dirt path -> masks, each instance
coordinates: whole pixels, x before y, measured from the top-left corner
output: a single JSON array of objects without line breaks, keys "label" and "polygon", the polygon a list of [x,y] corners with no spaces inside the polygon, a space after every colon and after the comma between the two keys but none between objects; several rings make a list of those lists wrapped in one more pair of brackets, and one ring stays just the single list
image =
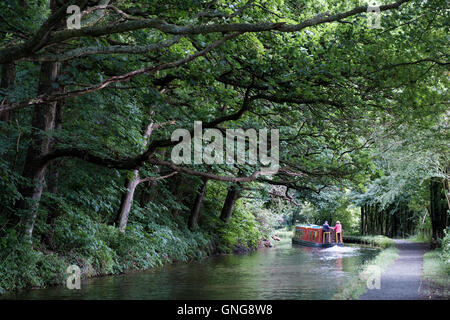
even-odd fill
[{"label": "dirt path", "polygon": [[394,240],[399,251],[399,258],[391,265],[387,269],[381,276],[381,285],[380,289],[371,289],[361,296],[359,300],[405,300],[424,299],[425,297],[421,294],[422,278],[423,273],[422,269],[424,253],[429,249],[429,244],[411,242],[403,239],[398,240]]}]

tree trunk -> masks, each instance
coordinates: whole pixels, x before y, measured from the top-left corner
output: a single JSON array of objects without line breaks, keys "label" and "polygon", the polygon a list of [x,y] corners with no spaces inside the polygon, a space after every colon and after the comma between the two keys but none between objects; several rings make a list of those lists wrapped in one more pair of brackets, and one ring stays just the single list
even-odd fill
[{"label": "tree trunk", "polygon": [[450,220],[448,217],[448,212],[450,209],[448,201],[447,192],[446,181],[445,179],[441,179],[442,182],[439,189],[439,197],[440,211],[441,219],[442,237],[444,237],[444,232],[443,232],[449,224]]},{"label": "tree trunk", "polygon": [[[142,191],[140,195],[140,200],[139,202],[141,207],[145,207],[148,203],[154,199],[157,193],[157,181],[146,181],[143,185]],[[160,171],[158,167],[155,171],[158,173]]]},{"label": "tree trunk", "polygon": [[375,234],[379,234],[380,233],[379,226],[379,218],[380,214],[378,209],[379,207],[377,203],[375,206],[374,224],[374,232]]},{"label": "tree trunk", "polygon": [[[42,192],[45,181],[45,173],[46,167],[41,167],[38,160],[44,155],[49,152],[50,144],[50,139],[44,134],[55,128],[54,124],[56,108],[56,102],[51,103],[34,105],[32,123],[31,142],[28,148],[24,165],[23,176],[31,182],[31,186],[24,187],[21,191],[23,198],[17,205],[18,209],[22,212],[21,224],[24,238],[31,242],[33,229]],[[59,63],[55,62],[44,62],[41,64],[40,79],[38,89],[38,94],[51,94],[54,90],[52,84],[55,83],[59,70]]]},{"label": "tree trunk", "polygon": [[[58,182],[59,170],[60,161],[57,159],[52,162],[49,166],[48,180],[48,184],[49,192],[54,193],[52,194],[57,194],[57,186]],[[59,131],[62,129],[63,117],[65,102],[64,100],[59,100],[56,105],[56,109],[54,125],[54,129]],[[54,149],[54,141],[50,141],[50,149]]]},{"label": "tree trunk", "polygon": [[392,237],[392,215],[391,213],[387,213],[386,220],[386,236],[391,237]]},{"label": "tree trunk", "polygon": [[221,212],[220,219],[226,223],[228,223],[232,215],[233,210],[236,202],[239,197],[240,193],[240,192],[235,186],[231,186],[228,188],[228,192]]},{"label": "tree trunk", "polygon": [[447,205],[447,197],[445,194],[445,184],[443,184],[442,178],[435,177],[430,179],[430,214],[432,225],[433,239],[443,238],[444,234],[444,230],[447,226],[448,223],[447,218]]},{"label": "tree trunk", "polygon": [[383,210],[385,209],[381,210],[380,215],[380,234],[383,235],[384,235],[384,228],[385,224],[384,219],[385,210]]},{"label": "tree trunk", "polygon": [[[178,202],[181,203],[183,202],[184,198],[183,186],[182,185],[184,181],[183,175],[180,175],[178,179],[176,181],[176,186],[175,190],[171,191],[175,193],[175,196]],[[180,212],[180,210],[179,208],[175,208],[172,212],[173,217],[176,218],[177,218]]]},{"label": "tree trunk", "polygon": [[[445,198],[447,202],[447,209],[450,210],[450,181],[447,179],[443,179],[444,188],[444,192]],[[446,176],[449,176],[450,172],[450,167],[445,170]],[[450,219],[448,219],[447,222],[447,226],[449,225],[450,221]]]},{"label": "tree trunk", "polygon": [[398,209],[394,214],[394,237],[397,237],[399,234],[399,220],[400,212]]},{"label": "tree trunk", "polygon": [[[24,239],[31,243],[34,225],[37,215],[37,211],[41,197],[45,181],[45,176],[46,166],[41,166],[39,161],[42,156],[49,152],[51,140],[47,135],[49,131],[54,129],[56,109],[56,102],[39,104],[34,106],[32,119],[31,142],[27,150],[22,176],[27,179],[31,184],[25,187],[20,190],[23,198],[16,206],[21,215],[20,224],[21,232]],[[49,95],[58,90],[54,85],[59,74],[60,66],[60,62],[42,62],[37,93],[39,95]],[[50,0],[50,8],[53,14],[61,5],[57,0]],[[55,30],[62,27],[65,21],[60,21],[55,26]],[[23,1],[22,5],[27,4]]]},{"label": "tree trunk", "polygon": [[360,207],[361,216],[361,220],[360,231],[361,235],[364,235],[364,205]]},{"label": "tree trunk", "polygon": [[[56,224],[56,220],[59,215],[59,210],[56,208],[52,208],[49,212],[46,220],[46,224],[50,226],[49,234],[44,235],[44,242],[53,250],[55,249],[54,236]],[[58,193],[58,187],[59,169],[61,162],[60,160],[55,160],[49,165],[48,182],[48,191],[55,195]],[[55,120],[55,130],[61,130],[62,126],[65,101],[61,100],[57,102]],[[53,148],[53,146],[50,147]]]},{"label": "tree trunk", "polygon": [[373,234],[373,207],[372,205],[368,205],[368,234]]},{"label": "tree trunk", "polygon": [[406,221],[405,220],[405,208],[403,204],[401,207],[401,216],[400,214],[401,220],[401,224],[400,222],[401,230],[401,237],[404,238],[405,228]]},{"label": "tree trunk", "polygon": [[368,206],[366,203],[364,206],[364,228],[363,232],[365,236],[366,235],[368,234],[368,213],[369,215],[368,210]]},{"label": "tree trunk", "polygon": [[[148,203],[157,197],[158,191],[158,182],[154,180],[152,181],[148,181],[144,182],[144,187],[140,196],[140,203],[141,207],[145,207]],[[159,174],[161,171],[161,169],[158,165],[155,169],[155,173]],[[160,153],[163,158],[167,149],[163,149]],[[148,137],[147,136],[146,141],[147,142],[148,141]]]},{"label": "tree trunk", "polygon": [[136,188],[139,183],[139,170],[137,169],[132,171],[132,177],[127,179],[126,184],[127,191],[122,195],[121,203],[118,215],[117,214],[116,222],[121,232],[125,232],[126,227],[130,210],[132,205],[134,193]]},{"label": "tree trunk", "polygon": [[387,236],[388,236],[389,230],[389,215],[390,217],[388,209],[386,209],[384,215],[384,235]]},{"label": "tree trunk", "polygon": [[[134,193],[137,186],[140,182],[139,172],[139,168],[132,171],[132,175],[131,178],[127,178],[126,185],[127,190],[122,196],[119,211],[116,217],[116,224],[121,232],[125,232],[126,227],[130,210],[133,202]],[[151,120],[146,127],[143,136],[144,140],[144,144],[147,145],[148,141],[153,129],[153,123]]]},{"label": "tree trunk", "polygon": [[430,179],[430,215],[432,227],[432,238],[436,241],[438,237],[437,234],[437,227],[436,210],[435,191],[436,184],[434,183],[433,179]]},{"label": "tree trunk", "polygon": [[203,179],[203,182],[194,202],[194,206],[192,208],[190,216],[188,221],[188,225],[189,229],[193,230],[195,227],[197,225],[201,207],[206,193],[206,188],[208,180],[209,179]]},{"label": "tree trunk", "polygon": [[400,225],[400,230],[399,234],[403,239],[403,205],[400,205],[399,218],[400,223],[399,227]]},{"label": "tree trunk", "polygon": [[365,217],[364,221],[365,219],[364,230],[364,235],[367,235],[368,233],[369,216],[369,208],[368,204],[365,204],[365,208],[364,213]]},{"label": "tree trunk", "polygon": [[383,213],[382,209],[380,212],[378,209],[378,205],[377,208],[377,212],[378,222],[377,220],[378,226],[377,231],[378,231],[377,233],[381,235],[383,232],[382,228],[383,224]]}]

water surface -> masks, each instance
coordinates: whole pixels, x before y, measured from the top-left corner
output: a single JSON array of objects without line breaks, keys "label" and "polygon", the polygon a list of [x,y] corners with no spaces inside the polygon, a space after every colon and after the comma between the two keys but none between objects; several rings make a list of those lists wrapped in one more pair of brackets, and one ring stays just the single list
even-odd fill
[{"label": "water surface", "polygon": [[251,254],[241,255],[229,255],[207,258],[201,261],[186,263],[177,263],[148,271],[83,280],[81,286],[81,290],[70,290],[62,286],[43,289],[36,289],[7,296],[7,298],[26,299],[330,299],[339,287],[343,286],[350,278],[356,275],[361,264],[375,256],[378,250],[370,248],[347,245],[343,248],[336,247],[325,249],[311,248],[295,245],[284,240],[275,248],[263,249]]}]

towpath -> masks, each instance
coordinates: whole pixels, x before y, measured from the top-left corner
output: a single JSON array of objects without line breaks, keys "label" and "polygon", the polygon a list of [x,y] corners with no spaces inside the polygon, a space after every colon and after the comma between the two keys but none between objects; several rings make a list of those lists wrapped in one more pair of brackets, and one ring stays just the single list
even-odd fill
[{"label": "towpath", "polygon": [[429,250],[429,244],[417,243],[401,239],[394,239],[399,252],[399,257],[386,270],[381,277],[381,284],[380,289],[371,289],[361,296],[359,300],[413,300],[426,299],[421,292],[423,271],[422,269],[424,253]]}]

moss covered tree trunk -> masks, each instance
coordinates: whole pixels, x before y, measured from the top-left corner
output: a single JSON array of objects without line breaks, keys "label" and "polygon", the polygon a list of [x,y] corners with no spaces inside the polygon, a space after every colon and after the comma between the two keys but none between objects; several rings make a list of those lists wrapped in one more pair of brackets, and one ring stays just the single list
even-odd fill
[{"label": "moss covered tree trunk", "polygon": [[[176,200],[181,204],[183,203],[184,199],[184,189],[183,187],[184,179],[183,175],[181,175],[175,180],[176,182],[176,184],[174,184],[174,188],[172,191],[172,192],[175,196]],[[177,218],[180,212],[180,208],[178,207],[177,207],[172,210],[172,214],[174,218]]]},{"label": "moss covered tree trunk", "polygon": [[136,188],[139,183],[139,170],[137,169],[132,171],[132,174],[130,178],[127,178],[125,186],[127,190],[122,195],[121,202],[118,215],[117,214],[116,223],[119,228],[120,232],[125,232],[126,227],[130,210],[133,202],[134,193]]},{"label": "moss covered tree trunk", "polygon": [[365,212],[364,214],[365,205],[364,205],[360,207],[361,215],[361,220],[360,231],[361,235],[364,235],[364,226],[365,218],[364,216]]},{"label": "moss covered tree trunk", "polygon": [[430,181],[430,214],[432,226],[432,237],[436,240],[440,238],[442,239],[444,235],[444,230],[448,223],[447,213],[448,209],[447,200],[445,193],[444,186],[442,178],[432,178]]},{"label": "moss covered tree trunk", "polygon": [[200,212],[206,192],[206,190],[208,179],[203,179],[203,182],[199,190],[195,199],[193,207],[192,207],[188,222],[188,226],[190,230],[194,229],[198,222],[198,217],[199,219]]},{"label": "moss covered tree trunk", "polygon": [[[31,241],[38,208],[45,181],[45,174],[46,166],[41,166],[39,161],[42,156],[49,152],[50,144],[50,139],[47,134],[49,131],[54,129],[56,109],[56,102],[40,104],[34,106],[32,121],[31,141],[27,151],[24,165],[23,176],[30,181],[30,185],[20,190],[24,200],[19,201],[17,207],[22,214],[21,223],[23,233],[25,238]],[[44,62],[41,64],[40,79],[38,89],[38,94],[51,94],[55,89],[54,84],[57,78],[60,64],[56,62]]]},{"label": "moss covered tree trunk", "polygon": [[[139,168],[132,171],[131,176],[127,178],[125,184],[126,190],[124,194],[122,195],[121,202],[118,213],[116,217],[116,224],[121,232],[125,232],[126,227],[130,210],[133,202],[134,195],[137,185],[141,182],[139,174]],[[148,141],[153,129],[153,122],[149,122],[144,131],[143,136],[144,140],[144,144],[147,145]]]},{"label": "moss covered tree trunk", "polygon": [[[148,203],[152,201],[157,197],[158,193],[158,182],[155,180],[150,180],[152,181],[147,181],[143,183],[142,194],[141,192],[140,199],[140,203],[141,207],[145,207]],[[154,173],[160,174],[161,172],[161,167],[156,165]],[[164,157],[166,149],[164,149],[160,152],[157,152],[163,157]],[[149,137],[145,137],[146,139],[146,143],[148,143],[148,141]]]},{"label": "moss covered tree trunk", "polygon": [[236,202],[239,197],[240,193],[240,191],[237,187],[233,185],[228,188],[228,190],[226,198],[221,212],[220,219],[226,223],[228,223],[232,215],[233,210]]},{"label": "moss covered tree trunk", "polygon": [[[48,234],[44,234],[44,241],[51,249],[55,248],[54,240],[54,236],[56,224],[56,220],[60,213],[58,208],[52,208],[48,213],[46,220],[47,226],[48,224],[50,228]],[[62,160],[54,160],[49,166],[48,174],[47,183],[49,192],[55,195],[58,193],[58,186],[59,170]],[[55,130],[62,130],[63,116],[65,101],[61,100],[56,104],[55,126]],[[51,144],[51,148],[53,148],[53,141]]]}]

